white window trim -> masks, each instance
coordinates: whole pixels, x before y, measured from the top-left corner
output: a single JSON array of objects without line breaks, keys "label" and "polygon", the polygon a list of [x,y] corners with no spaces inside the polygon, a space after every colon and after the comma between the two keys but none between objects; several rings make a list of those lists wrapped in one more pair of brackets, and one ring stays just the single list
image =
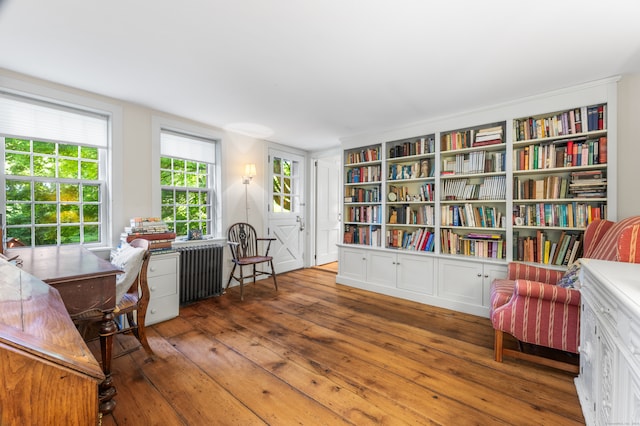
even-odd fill
[{"label": "white window trim", "polygon": [[216,157],[214,181],[218,187],[214,192],[216,199],[211,201],[215,208],[215,215],[212,219],[213,228],[209,234],[215,238],[222,238],[222,205],[221,194],[224,187],[224,182],[222,182],[222,161],[221,152],[224,133],[213,129],[195,125],[181,121],[158,116],[152,116],[151,188],[152,208],[153,216],[161,217],[161,192],[160,177],[160,161],[161,131],[162,129],[194,136],[206,139],[216,140]]},{"label": "white window trim", "polygon": [[[123,182],[122,178],[123,170],[123,112],[121,106],[99,100],[86,95],[77,94],[34,83],[5,76],[0,74],[0,86],[3,90],[18,95],[86,110],[108,116],[111,122],[107,151],[107,168],[106,172],[108,191],[104,198],[106,205],[107,220],[102,222],[106,228],[104,234],[106,240],[99,244],[87,244],[88,247],[101,247],[116,246],[119,240],[121,225],[127,220],[122,216],[123,194]],[[118,232],[113,231],[118,228]]]}]

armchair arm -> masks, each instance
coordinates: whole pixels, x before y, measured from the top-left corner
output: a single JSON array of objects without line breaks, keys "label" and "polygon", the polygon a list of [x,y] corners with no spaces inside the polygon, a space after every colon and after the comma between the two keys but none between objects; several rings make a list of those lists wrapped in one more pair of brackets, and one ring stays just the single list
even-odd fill
[{"label": "armchair arm", "polygon": [[618,239],[617,252],[618,261],[630,263],[640,263],[640,224],[635,224],[624,229]]},{"label": "armchair arm", "polygon": [[564,274],[564,271],[551,269],[515,262],[511,262],[508,266],[508,279],[513,280],[518,280],[520,279],[537,281],[543,283],[554,285],[560,280]]},{"label": "armchair arm", "polygon": [[237,251],[239,244],[238,242],[228,241],[227,239],[227,245],[228,243],[231,252],[232,258],[232,259],[237,260],[239,257]]},{"label": "armchair arm", "polygon": [[579,306],[580,302],[580,291],[573,289],[560,287],[556,285],[551,285],[546,283],[528,280],[519,279],[516,282],[514,293],[516,297],[523,297],[533,299],[538,299],[548,301],[552,303],[556,303],[570,305]]},{"label": "armchair arm", "polygon": [[272,237],[263,237],[259,238],[256,238],[257,241],[268,241],[264,256],[268,256],[268,255],[270,248],[271,242],[276,240],[276,238]]}]

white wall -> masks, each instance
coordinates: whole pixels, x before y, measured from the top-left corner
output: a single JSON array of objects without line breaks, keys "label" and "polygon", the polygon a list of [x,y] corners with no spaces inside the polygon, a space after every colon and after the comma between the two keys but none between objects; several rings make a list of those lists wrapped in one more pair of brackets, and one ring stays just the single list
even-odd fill
[{"label": "white wall", "polygon": [[623,75],[618,87],[618,160],[617,165],[618,183],[618,217],[623,218],[635,215],[640,215],[640,74]]}]

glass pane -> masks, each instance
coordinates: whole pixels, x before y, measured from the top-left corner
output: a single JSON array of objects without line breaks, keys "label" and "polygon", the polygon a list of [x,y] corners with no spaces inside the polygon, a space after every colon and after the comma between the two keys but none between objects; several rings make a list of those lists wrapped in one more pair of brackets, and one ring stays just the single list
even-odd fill
[{"label": "glass pane", "polygon": [[273,164],[273,173],[276,174],[281,174],[281,162],[280,158],[274,157]]},{"label": "glass pane", "polygon": [[172,172],[170,171],[161,171],[160,176],[161,181],[161,185],[166,186],[172,186]]},{"label": "glass pane", "polygon": [[5,146],[7,150],[19,151],[24,152],[30,152],[30,140],[11,138],[5,138]]},{"label": "glass pane", "polygon": [[175,194],[175,203],[178,204],[187,204],[187,191],[177,191],[176,189]]},{"label": "glass pane", "polygon": [[171,169],[172,162],[171,158],[167,157],[161,157],[160,162],[160,167],[163,169]]},{"label": "glass pane", "polygon": [[189,219],[191,220],[198,219],[199,217],[199,211],[200,211],[199,207],[195,206],[190,206],[188,209]]},{"label": "glass pane", "polygon": [[198,166],[197,162],[191,161],[187,161],[186,164],[186,171],[189,172],[193,173],[197,172]]},{"label": "glass pane", "polygon": [[83,196],[83,202],[100,202],[100,185],[86,185],[86,184],[82,186]]},{"label": "glass pane", "polygon": [[75,204],[64,204],[60,206],[60,223],[80,223],[80,209],[79,205]]},{"label": "glass pane", "polygon": [[80,193],[79,184],[60,184],[60,201],[80,201]]},{"label": "glass pane", "polygon": [[55,204],[34,204],[35,219],[34,223],[39,224],[58,224],[57,212],[57,208]]},{"label": "glass pane", "polygon": [[191,191],[188,194],[188,203],[193,205],[194,204],[199,204],[200,197],[199,196],[199,192],[195,192]]},{"label": "glass pane", "polygon": [[188,231],[188,228],[186,223],[182,222],[178,222],[176,225],[176,228],[174,232],[178,235],[187,235]]},{"label": "glass pane", "polygon": [[98,162],[93,162],[81,161],[81,178],[88,180],[98,180]]},{"label": "glass pane", "polygon": [[24,176],[30,176],[31,172],[30,163],[31,156],[28,154],[24,154],[8,153],[8,151],[5,155],[5,172],[7,175]]},{"label": "glass pane", "polygon": [[6,180],[6,199],[9,201],[31,201],[31,185],[29,182],[25,182],[12,180]]},{"label": "glass pane", "polygon": [[283,161],[283,174],[286,176],[291,176],[291,162],[289,161]]},{"label": "glass pane", "polygon": [[280,176],[273,176],[273,192],[274,194],[283,192],[282,191],[282,177]]},{"label": "glass pane", "polygon": [[84,242],[86,243],[95,242],[99,242],[100,240],[99,225],[85,225],[84,228]]},{"label": "glass pane", "polygon": [[190,173],[186,175],[187,182],[187,186],[196,188],[199,186],[198,175],[196,174]]},{"label": "glass pane", "polygon": [[162,219],[165,223],[174,221],[173,220],[174,209],[173,206],[163,206],[161,209],[161,215]]},{"label": "glass pane", "polygon": [[31,204],[19,203],[14,204],[6,204],[6,225],[16,225],[31,224]]},{"label": "glass pane", "polygon": [[175,211],[175,216],[176,220],[182,220],[186,221],[187,219],[187,210],[186,206],[182,205],[177,205]]},{"label": "glass pane", "polygon": [[175,159],[173,161],[173,170],[176,171],[184,171],[185,167],[185,160]]},{"label": "glass pane", "polygon": [[34,182],[34,195],[35,201],[57,201],[56,184],[51,182]]},{"label": "glass pane", "polygon": [[273,212],[280,212],[282,211],[281,204],[281,196],[279,195],[274,195],[273,198]]},{"label": "glass pane", "polygon": [[162,189],[161,194],[161,204],[165,205],[168,204],[174,204],[174,197],[173,190]]},{"label": "glass pane", "polygon": [[57,227],[35,227],[35,245],[53,245],[57,244]]},{"label": "glass pane", "polygon": [[81,157],[85,159],[89,159],[96,160],[98,159],[98,149],[93,147],[82,147],[80,148],[81,152]]},{"label": "glass pane", "polygon": [[56,166],[56,162],[55,157],[34,155],[33,160],[33,175],[43,177],[55,177]]},{"label": "glass pane", "polygon": [[284,187],[282,192],[285,194],[290,194],[292,193],[291,188],[291,178],[285,178],[284,181]]},{"label": "glass pane", "polygon": [[68,178],[73,179],[78,178],[79,173],[78,172],[78,160],[74,160],[66,159],[59,158],[59,178]]},{"label": "glass pane", "polygon": [[68,244],[79,243],[81,242],[80,235],[80,226],[60,226],[61,238],[61,244]]},{"label": "glass pane", "polygon": [[208,193],[206,192],[201,192],[199,196],[199,204],[205,205],[209,204],[208,199]]},{"label": "glass pane", "polygon": [[283,212],[291,212],[291,198],[290,196],[287,196],[283,197]]},{"label": "glass pane", "polygon": [[198,182],[197,187],[200,188],[205,188],[205,190],[208,186],[208,175],[204,174],[205,175],[202,174],[198,175]]},{"label": "glass pane", "polygon": [[59,144],[58,147],[58,152],[60,156],[72,157],[77,158],[79,157],[79,146],[75,145],[67,144]]},{"label": "glass pane", "polygon": [[27,245],[27,246],[31,245],[31,227],[21,227],[17,228],[7,228],[7,238],[15,238],[21,241]]},{"label": "glass pane", "polygon": [[184,187],[185,185],[185,174],[182,172],[173,172],[173,186]]},{"label": "glass pane", "polygon": [[100,210],[98,205],[96,204],[87,204],[83,205],[83,221],[86,222],[98,222],[99,220],[99,214]]},{"label": "glass pane", "polygon": [[34,153],[54,155],[56,154],[56,144],[52,142],[37,141],[33,141],[33,151]]}]

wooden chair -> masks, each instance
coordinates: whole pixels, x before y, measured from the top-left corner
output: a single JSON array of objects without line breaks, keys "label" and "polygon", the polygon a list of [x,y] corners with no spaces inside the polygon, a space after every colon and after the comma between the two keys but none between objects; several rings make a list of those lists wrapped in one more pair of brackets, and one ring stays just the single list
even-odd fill
[{"label": "wooden chair", "polygon": [[[228,242],[232,256],[232,260],[234,264],[225,288],[225,292],[234,278],[240,285],[240,297],[243,301],[243,288],[244,280],[248,278],[252,278],[255,285],[257,275],[270,275],[273,279],[274,285],[276,290],[278,290],[275,270],[273,264],[273,257],[268,255],[271,243],[276,238],[258,238],[255,230],[252,225],[245,223],[236,223],[231,226],[228,231]],[[269,264],[271,272],[262,271],[257,269],[257,265],[265,263]],[[259,254],[258,242],[266,242],[266,247],[263,254]],[[245,276],[243,273],[244,266],[252,266],[252,274]],[[235,277],[234,273],[239,265],[239,275]]]},{"label": "wooden chair", "polygon": [[[132,333],[140,343],[150,357],[154,355],[147,340],[145,329],[145,319],[150,297],[150,292],[147,277],[150,256],[149,241],[144,239],[135,239],[129,243],[131,249],[143,249],[142,255],[139,250],[128,250],[132,253],[123,254],[128,259],[118,259],[118,254],[111,262],[126,271],[118,277],[116,292],[117,303],[113,313],[116,318],[116,324],[118,328],[115,334]],[[77,325],[82,336],[87,340],[91,324],[102,322],[103,313],[97,309],[81,314],[73,319]],[[136,346],[116,354],[116,358],[137,350],[141,346]]]}]

